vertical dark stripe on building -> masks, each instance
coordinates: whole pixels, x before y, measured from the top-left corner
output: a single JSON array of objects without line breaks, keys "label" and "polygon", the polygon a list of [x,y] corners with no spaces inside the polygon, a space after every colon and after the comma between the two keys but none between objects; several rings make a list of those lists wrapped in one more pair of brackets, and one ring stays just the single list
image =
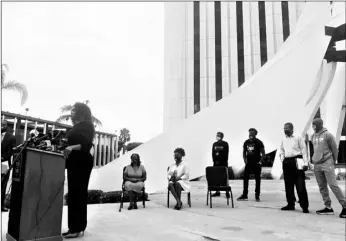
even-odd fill
[{"label": "vertical dark stripe on building", "polygon": [[261,62],[261,66],[263,66],[267,61],[267,47],[266,28],[266,22],[265,7],[265,3],[264,1],[260,1],[258,2],[259,14],[259,25],[260,43],[260,48]]},{"label": "vertical dark stripe on building", "polygon": [[288,1],[282,1],[281,3],[282,13],[282,17],[283,35],[283,40],[285,41],[288,37],[290,34],[289,16],[289,12]]},{"label": "vertical dark stripe on building", "polygon": [[243,9],[242,2],[237,0],[236,5],[236,12],[237,18],[236,16],[237,34],[237,52],[238,72],[238,86],[241,86],[245,81],[245,77],[244,58],[244,42],[243,23]]},{"label": "vertical dark stripe on building", "polygon": [[194,28],[194,50],[193,48],[194,54],[194,113],[196,113],[200,111],[200,6],[199,2],[194,2],[194,22],[193,20]]},{"label": "vertical dark stripe on building", "polygon": [[216,101],[222,99],[222,48],[221,43],[222,45],[221,34],[221,2],[216,0],[214,9],[215,21],[215,81],[216,97]]},{"label": "vertical dark stripe on building", "polygon": [[314,119],[317,118],[321,118],[320,108],[318,108],[318,110],[315,115]]}]

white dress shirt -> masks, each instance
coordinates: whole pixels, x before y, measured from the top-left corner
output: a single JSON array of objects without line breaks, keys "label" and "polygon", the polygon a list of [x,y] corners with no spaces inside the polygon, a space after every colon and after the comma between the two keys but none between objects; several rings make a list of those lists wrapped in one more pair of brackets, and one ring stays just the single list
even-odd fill
[{"label": "white dress shirt", "polygon": [[293,135],[289,136],[286,136],[281,142],[279,153],[280,159],[283,161],[284,158],[288,158],[300,155],[304,156],[303,157],[304,162],[307,166],[308,161],[307,150],[305,142],[301,136],[298,136]]},{"label": "white dress shirt", "polygon": [[185,191],[190,192],[190,188],[189,177],[189,169],[184,161],[183,161],[178,165],[178,167],[176,163],[173,163],[170,167],[167,174],[168,176],[168,181],[173,175],[175,171],[176,178],[177,177],[183,179],[178,181],[184,190]]}]

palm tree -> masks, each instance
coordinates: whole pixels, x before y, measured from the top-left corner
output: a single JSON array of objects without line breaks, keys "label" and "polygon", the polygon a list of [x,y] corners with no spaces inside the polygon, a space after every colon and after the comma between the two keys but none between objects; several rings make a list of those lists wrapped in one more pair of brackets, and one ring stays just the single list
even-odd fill
[{"label": "palm tree", "polygon": [[123,127],[120,131],[118,145],[118,150],[119,152],[122,148],[123,150],[123,154],[125,153],[126,143],[126,142],[130,141],[131,137],[130,132],[128,129],[124,128]]},{"label": "palm tree", "polygon": [[23,84],[19,82],[14,80],[6,81],[7,75],[7,74],[9,71],[9,66],[6,64],[2,64],[1,67],[1,90],[13,90],[19,92],[21,99],[21,105],[23,106],[26,102],[28,98],[28,92],[27,87]]},{"label": "palm tree", "polygon": [[[61,115],[56,121],[61,123],[62,122],[69,120],[71,118],[71,114],[69,113],[68,112],[70,112],[73,106],[74,105],[66,105],[61,107]],[[92,120],[95,125],[100,127],[102,126],[102,122],[94,116],[92,116]],[[91,101],[87,100],[82,103],[85,103],[87,106],[90,102]],[[69,114],[63,114],[67,112],[67,113]]]}]

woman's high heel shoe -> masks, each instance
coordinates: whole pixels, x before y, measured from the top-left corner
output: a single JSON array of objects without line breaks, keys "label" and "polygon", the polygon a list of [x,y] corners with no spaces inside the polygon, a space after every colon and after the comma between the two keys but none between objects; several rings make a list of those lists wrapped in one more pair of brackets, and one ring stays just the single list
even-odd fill
[{"label": "woman's high heel shoe", "polygon": [[64,238],[68,239],[73,238],[81,237],[84,236],[84,231],[79,232],[73,233],[71,232],[64,236]]}]

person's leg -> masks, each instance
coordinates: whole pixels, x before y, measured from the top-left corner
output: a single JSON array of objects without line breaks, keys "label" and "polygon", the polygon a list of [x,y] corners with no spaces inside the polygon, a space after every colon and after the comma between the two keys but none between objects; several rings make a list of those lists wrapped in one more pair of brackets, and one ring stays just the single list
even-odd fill
[{"label": "person's leg", "polygon": [[181,198],[182,187],[180,183],[178,182],[175,183],[175,188],[177,195],[179,199],[178,203],[176,207],[176,209],[179,209],[177,210],[181,209],[182,205]]},{"label": "person's leg", "polygon": [[261,180],[261,174],[262,166],[258,164],[257,164],[254,171],[255,173],[255,179],[256,183],[255,194],[256,200],[258,201],[260,196]]},{"label": "person's leg", "polygon": [[170,191],[177,202],[178,204],[180,200],[176,192],[175,188],[175,184],[173,182],[169,182],[169,187]]},{"label": "person's leg", "polygon": [[128,208],[130,211],[133,207],[134,203],[134,192],[130,190],[129,189],[128,194],[130,203]]},{"label": "person's leg", "polygon": [[[5,202],[6,194],[6,190],[9,177],[9,175],[4,178],[2,183],[1,184],[1,207],[2,211],[7,211],[7,209],[5,209],[4,202]],[[6,175],[2,174],[1,173],[1,178],[2,178]]]},{"label": "person's leg", "polygon": [[329,196],[329,191],[327,185],[327,180],[324,172],[320,164],[319,165],[315,165],[315,170],[314,172],[317,183],[319,187],[320,193],[324,202],[324,204],[327,208],[331,208],[331,200]]},{"label": "person's leg", "polygon": [[297,170],[296,179],[295,186],[296,184],[297,193],[299,200],[300,205],[304,212],[308,212],[309,203],[305,180],[305,172],[302,170]]},{"label": "person's leg", "polygon": [[249,164],[246,164],[244,172],[243,185],[243,197],[248,197],[248,192],[249,178],[251,170],[250,170],[251,168]]},{"label": "person's leg", "polygon": [[69,232],[78,232],[78,214],[79,216],[78,209],[78,204],[79,206],[78,199],[78,174],[70,165],[68,171],[67,169],[68,187],[68,228]]},{"label": "person's leg", "polygon": [[341,204],[342,208],[346,208],[346,203],[345,196],[343,192],[340,187],[339,187],[336,179],[334,163],[331,164],[325,168],[324,173],[328,184],[330,188],[339,202]]},{"label": "person's leg", "polygon": [[294,161],[290,160],[284,160],[283,163],[283,168],[284,180],[285,186],[286,198],[288,205],[286,206],[288,210],[289,209],[293,209],[295,206],[294,199],[293,201],[294,192],[295,174],[294,170],[295,166],[292,165],[295,165]]}]

